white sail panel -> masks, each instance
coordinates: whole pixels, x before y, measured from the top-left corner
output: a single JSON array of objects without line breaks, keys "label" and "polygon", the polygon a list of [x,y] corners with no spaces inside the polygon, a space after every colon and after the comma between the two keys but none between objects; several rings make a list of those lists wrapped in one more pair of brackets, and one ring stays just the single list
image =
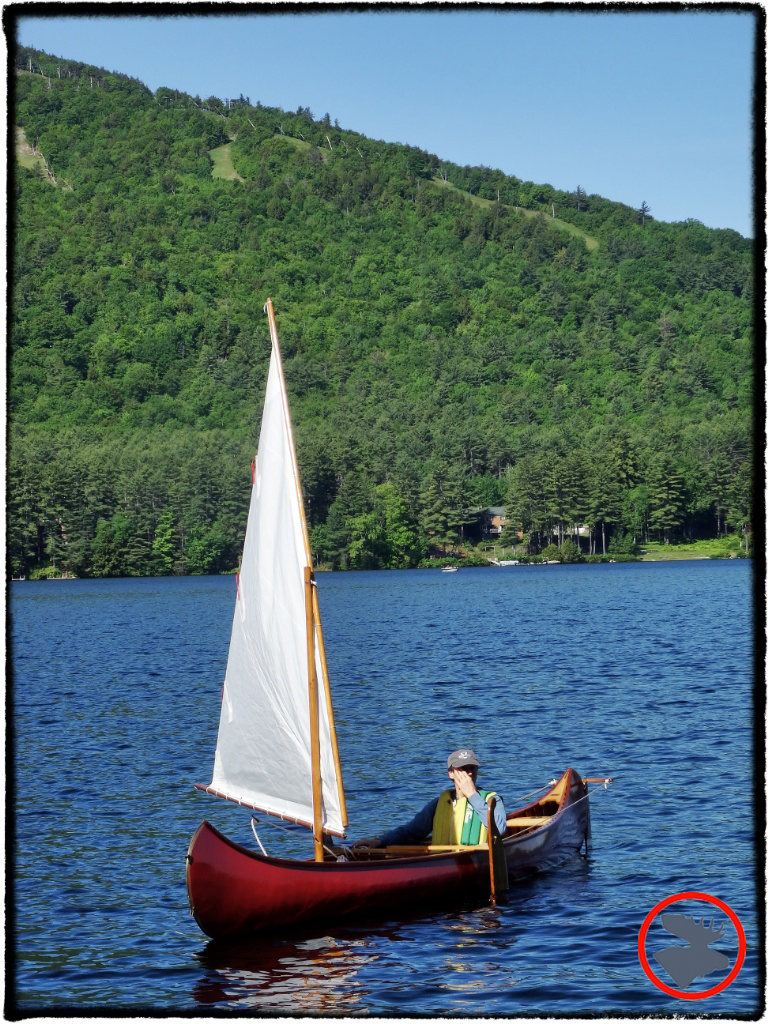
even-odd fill
[{"label": "white sail panel", "polygon": [[[312,825],[313,815],[304,571],[307,561],[299,493],[294,470],[291,435],[277,352],[273,349],[270,365],[223,696],[213,776],[210,788],[222,796],[278,816]],[[344,834],[319,649],[316,641],[315,654],[318,687],[323,813],[323,828],[338,835]]]}]

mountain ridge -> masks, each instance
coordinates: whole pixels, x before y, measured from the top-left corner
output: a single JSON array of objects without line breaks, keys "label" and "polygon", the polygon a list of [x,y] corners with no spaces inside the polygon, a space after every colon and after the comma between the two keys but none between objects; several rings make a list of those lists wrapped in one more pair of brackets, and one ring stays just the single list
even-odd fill
[{"label": "mountain ridge", "polygon": [[[267,348],[261,306],[268,293],[276,303],[314,548],[329,565],[412,564],[466,534],[469,508],[506,503],[533,550],[563,539],[577,522],[590,524],[593,538],[700,536],[749,532],[751,475],[752,246],[737,233],[692,222],[671,225],[579,189],[567,194],[486,168],[458,167],[415,147],[373,140],[310,113],[195,97],[165,87],[153,93],[132,78],[21,48],[16,63],[49,71],[17,76],[15,120],[67,191],[19,168],[16,179],[9,469],[14,486],[8,523],[14,576],[56,562],[84,575],[223,570],[236,565],[246,497],[237,466],[247,466],[255,439]],[[237,179],[215,176],[220,147],[227,147]],[[45,461],[46,438],[53,434],[59,448]],[[104,466],[115,465],[116,481],[105,479]]]}]

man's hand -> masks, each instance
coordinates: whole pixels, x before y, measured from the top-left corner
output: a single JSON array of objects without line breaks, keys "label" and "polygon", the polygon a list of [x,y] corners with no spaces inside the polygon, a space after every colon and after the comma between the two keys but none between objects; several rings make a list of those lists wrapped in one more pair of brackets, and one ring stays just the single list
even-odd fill
[{"label": "man's hand", "polygon": [[382,843],[380,839],[373,837],[371,838],[363,838],[358,840],[352,845],[352,849],[376,849],[381,847]]},{"label": "man's hand", "polygon": [[456,768],[453,772],[453,780],[458,796],[468,798],[477,791],[471,774],[462,768]]}]

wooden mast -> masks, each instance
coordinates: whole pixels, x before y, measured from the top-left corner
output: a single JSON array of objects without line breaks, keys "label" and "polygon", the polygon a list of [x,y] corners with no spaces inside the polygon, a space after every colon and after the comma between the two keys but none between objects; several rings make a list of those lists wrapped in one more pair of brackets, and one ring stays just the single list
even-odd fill
[{"label": "wooden mast", "polygon": [[304,577],[306,620],[310,734],[313,812],[313,833],[315,861],[322,862],[324,858],[322,836],[322,786],[320,765],[319,720],[319,707],[315,655],[315,639],[312,592],[314,583],[311,566],[305,566]]},{"label": "wooden mast", "polygon": [[312,587],[313,600],[314,622],[317,633],[327,710],[329,723],[332,751],[338,785],[339,805],[342,824],[346,827],[348,821],[344,791],[342,783],[341,765],[332,703],[328,670],[316,586]]},{"label": "wooden mast", "polygon": [[307,645],[309,710],[310,714],[310,741],[313,805],[313,832],[315,861],[324,860],[322,836],[322,783],[320,763],[319,722],[319,700],[315,656],[315,642],[316,638],[320,655],[332,743],[332,751],[337,775],[339,798],[343,824],[347,823],[346,812],[326,661],[312,564],[311,548],[305,514],[297,460],[280,353],[273,301],[268,297],[265,306],[268,317],[271,341],[275,353],[282,395],[286,430],[289,437],[293,471],[304,544],[306,563],[304,575]]}]

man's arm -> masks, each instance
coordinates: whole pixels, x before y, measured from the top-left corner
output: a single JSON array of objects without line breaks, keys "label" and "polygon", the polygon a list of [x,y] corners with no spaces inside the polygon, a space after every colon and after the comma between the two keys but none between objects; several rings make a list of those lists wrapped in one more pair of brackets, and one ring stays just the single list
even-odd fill
[{"label": "man's arm", "polygon": [[432,832],[434,815],[437,804],[439,798],[434,798],[421,809],[410,822],[387,832],[380,837],[382,845],[404,845],[423,842]]},{"label": "man's arm", "polygon": [[[488,805],[479,793],[476,791],[468,797],[469,802],[475,812],[481,819],[483,824],[487,826],[488,816]],[[506,830],[506,814],[502,798],[497,793],[494,814],[494,819],[499,833],[503,836]]]},{"label": "man's arm", "polygon": [[434,798],[419,811],[410,822],[389,831],[373,840],[360,839],[353,846],[376,848],[389,845],[407,845],[421,842],[427,838],[432,831],[433,820],[436,806],[439,798]]}]

